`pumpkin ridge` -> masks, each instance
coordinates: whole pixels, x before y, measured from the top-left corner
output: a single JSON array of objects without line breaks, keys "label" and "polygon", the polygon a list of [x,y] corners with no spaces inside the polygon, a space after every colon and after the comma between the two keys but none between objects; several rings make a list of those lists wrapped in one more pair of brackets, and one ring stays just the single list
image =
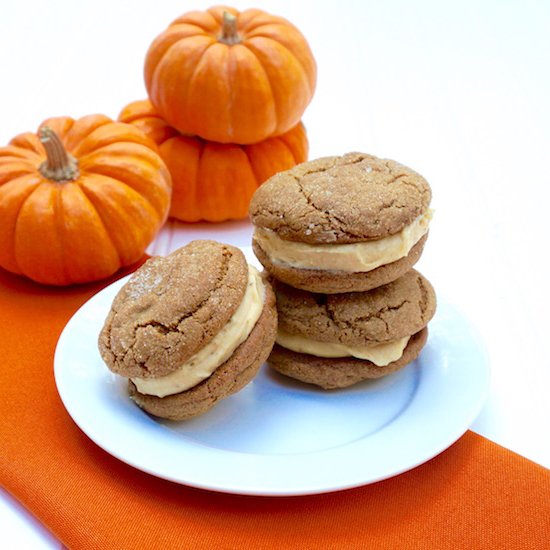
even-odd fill
[{"label": "pumpkin ridge", "polygon": [[[112,244],[114,249],[117,253],[119,264],[124,266],[123,254],[119,247],[119,244],[113,239],[112,232],[101,210],[102,209],[97,206],[103,204],[100,202],[96,203],[98,197],[83,184],[78,185],[96,212],[101,222],[105,229],[109,239]],[[138,196],[140,194],[122,182],[108,176],[101,175],[102,177],[107,178],[119,185],[126,187]],[[148,200],[142,197],[144,201],[150,204]],[[81,178],[85,180],[85,177]]]},{"label": "pumpkin ridge", "polygon": [[[54,222],[57,238],[59,242],[64,243],[64,232],[62,228],[65,224],[65,215],[61,197],[62,189],[61,185],[57,185],[55,191],[54,216]],[[63,244],[60,248],[61,262],[61,270],[64,280],[70,283],[74,282],[72,278],[69,274],[66,260],[67,258]],[[75,183],[71,182],[63,182],[62,186]]]},{"label": "pumpkin ridge", "polygon": [[[142,132],[133,125],[125,124],[121,122],[111,122],[111,123],[99,126],[87,135],[81,138],[80,142],[71,153],[81,162],[87,156],[101,149],[110,145],[125,144],[126,146],[131,145],[141,145],[150,148],[151,139],[146,136],[144,137]],[[104,132],[109,135],[105,138],[100,134]],[[106,126],[111,126],[110,131],[105,130]],[[156,153],[153,147],[152,152]],[[115,125],[119,125],[118,129]]]},{"label": "pumpkin ridge", "polygon": [[[31,162],[41,158],[40,156],[36,151],[13,146],[0,147],[0,164],[4,162],[4,159],[9,158],[13,158],[19,160],[27,160]],[[34,169],[34,163],[33,166]]]},{"label": "pumpkin ridge", "polygon": [[[150,117],[154,117],[153,113],[152,113],[147,110],[147,100],[138,100],[125,106],[120,112],[117,118],[120,121],[126,123],[131,123],[137,120],[144,118]],[[139,107],[139,110],[134,111],[132,110]]]},{"label": "pumpkin ridge", "polygon": [[197,184],[197,172],[205,141],[192,137],[179,135],[166,141],[160,147],[160,151],[173,177],[172,202],[170,208],[170,215],[184,221],[191,222],[199,221],[198,213],[201,209],[200,202],[197,198],[196,188]]},{"label": "pumpkin ridge", "polygon": [[[52,237],[57,237],[57,230],[54,216],[51,215],[55,208],[55,197],[53,193],[60,184],[50,181],[41,178],[41,183],[30,193],[22,203],[17,217],[17,221],[14,233],[14,254],[17,264],[21,268],[21,273],[27,276],[32,272],[34,281],[44,282],[48,279],[53,280],[55,284],[60,284],[60,264],[57,260],[60,252],[59,240]],[[36,211],[46,211],[50,214],[45,220],[36,217]],[[46,255],[51,263],[46,267],[42,260]]]},{"label": "pumpkin ridge", "polygon": [[[271,98],[271,104],[273,105],[273,109],[275,117],[275,129],[277,128],[279,121],[279,117],[278,108],[276,100],[273,89],[273,85],[265,68],[260,60],[256,55],[254,51],[244,44],[240,45],[248,50],[257,61],[258,66],[261,70],[268,85]],[[233,82],[234,77],[235,79],[235,73],[233,70],[231,73],[231,89],[234,90]],[[232,115],[229,120],[238,119],[238,113],[236,113],[237,116]],[[233,108],[231,105],[231,112],[233,112]],[[237,63],[233,59],[233,64]],[[253,145],[252,143],[245,145]],[[231,54],[232,49],[230,49]]]},{"label": "pumpkin ridge", "polygon": [[[290,139],[290,135],[295,134],[305,134],[305,129],[302,122],[299,122],[296,126],[287,132],[276,137],[281,141],[282,141],[291,154],[294,160],[295,164],[299,164],[307,160],[307,152],[305,156],[306,158],[302,158],[299,155],[300,151],[295,148],[292,141]],[[301,126],[303,131],[299,132]],[[307,135],[306,140],[307,142]]]},{"label": "pumpkin ridge", "polygon": [[[269,20],[261,22],[261,23],[256,25],[252,28],[248,28],[249,32],[259,32],[258,29],[262,29],[262,27],[278,27],[286,34],[292,33],[301,38],[305,41],[305,38],[299,28],[288,20],[282,17],[275,16],[271,16]],[[261,32],[265,32],[265,29],[260,31]]]},{"label": "pumpkin ridge", "polygon": [[[169,47],[159,59],[150,79],[151,83],[157,82],[159,79],[159,73],[162,69],[164,65],[164,60],[169,56],[171,49],[176,49],[181,42],[188,39],[195,40],[196,37],[192,36],[190,37],[186,37],[175,42]],[[206,35],[204,36],[210,39],[210,43],[206,45],[198,57],[193,72],[187,80],[186,93],[189,89],[192,81],[196,74],[197,68],[202,58],[206,52],[212,45],[217,44],[216,40],[210,36]],[[149,97],[156,96],[163,109],[166,102],[166,98],[165,94],[158,94],[152,84],[151,88],[147,87],[149,93]],[[188,99],[188,93],[184,98]],[[187,104],[186,106],[186,116],[187,114]]]},{"label": "pumpkin ridge", "polygon": [[261,10],[254,8],[250,8],[240,13],[240,15],[244,15],[248,13],[246,12],[256,11],[250,19],[247,26],[242,31],[248,33],[256,31],[259,28],[270,25],[279,25],[285,27],[291,27],[296,30],[297,30],[292,23],[286,19],[282,17],[269,14],[269,20],[262,20],[262,17],[265,17],[266,13]]},{"label": "pumpkin ridge", "polygon": [[[144,69],[145,75],[153,73],[157,66],[172,46],[182,40],[199,36],[202,37],[212,38],[211,33],[206,31],[200,27],[186,23],[179,23],[170,26],[154,40],[149,49],[147,55]],[[188,29],[189,26],[194,27],[193,29]],[[186,27],[184,30],[180,27]],[[154,54],[153,59],[150,58]]]},{"label": "pumpkin ridge", "polygon": [[[282,27],[278,30],[282,31],[291,29],[293,33],[285,33],[289,37],[285,40],[272,34],[279,34],[270,32],[266,29],[252,31],[252,36],[248,36],[247,39],[250,40],[257,38],[268,39],[273,40],[288,50],[297,60],[299,64],[303,69],[309,85],[310,94],[312,95],[315,90],[317,68],[309,45],[301,33],[296,27],[289,23],[285,26],[282,22],[268,22],[263,27],[273,28]],[[296,55],[296,47],[306,49],[308,54],[303,57]],[[311,61],[311,67],[303,63],[306,57]],[[298,42],[292,45],[295,47],[288,47],[295,41]],[[288,41],[291,44],[287,45]]]},{"label": "pumpkin ridge", "polygon": [[299,164],[300,162],[298,159],[293,147],[291,147],[289,143],[284,139],[285,134],[276,137],[277,140],[283,144],[292,157],[295,164]]},{"label": "pumpkin ridge", "polygon": [[[163,34],[158,36],[149,47],[146,56],[144,68],[144,76],[146,88],[149,92],[149,88],[155,77],[155,72],[161,63],[164,56],[171,47],[185,37],[181,37],[178,33],[173,30],[180,25],[174,25],[168,27]],[[180,29],[176,29],[178,32]]]},{"label": "pumpkin ridge", "polygon": [[107,239],[116,253],[120,265],[123,265],[121,255],[118,248],[115,243],[107,225],[104,219],[101,215],[100,211],[95,204],[88,195],[84,186],[77,184],[78,187],[88,202],[90,209],[94,211],[104,230]]},{"label": "pumpkin ridge", "polygon": [[243,46],[247,48],[257,60],[258,64],[261,68],[269,87],[270,94],[272,99],[272,103],[274,107],[276,124],[275,125],[275,131],[279,124],[279,118],[280,120],[278,104],[274,91],[273,85],[269,76],[268,72],[264,66],[261,60],[257,55],[253,48],[243,44]]},{"label": "pumpkin ridge", "polygon": [[[83,191],[83,187],[77,184],[63,186],[60,194],[64,212],[63,239],[63,246],[68,259],[68,271],[74,283],[87,279],[91,261],[93,260],[94,271],[105,273],[112,273],[121,267],[119,255],[107,230],[96,209]],[[87,255],[87,259],[83,260],[78,258],[73,259],[73,255],[78,255],[78,251],[89,247],[90,242],[94,243],[94,246]],[[75,211],[79,212],[78,216],[74,215]]]},{"label": "pumpkin ridge", "polygon": [[22,149],[25,151],[29,151],[34,153],[42,159],[43,153],[43,148],[36,134],[29,132],[25,132],[16,136],[9,141],[9,146],[14,147],[18,149]]},{"label": "pumpkin ridge", "polygon": [[96,130],[112,122],[108,117],[100,115],[89,115],[77,120],[74,123],[63,139],[63,144],[69,153],[73,153],[73,151],[78,150],[79,143],[83,141]]},{"label": "pumpkin ridge", "polygon": [[[190,27],[194,27],[193,32],[197,34],[192,35],[194,36],[202,34],[205,35],[210,36],[212,35],[212,31],[205,28],[195,23],[181,21],[177,23],[172,23],[168,26],[166,30],[171,29],[181,30],[177,28],[183,26]],[[177,40],[179,40],[191,37],[186,35],[186,37],[182,37]]]},{"label": "pumpkin ridge", "polygon": [[207,46],[206,47],[202,52],[196,65],[191,74],[191,78],[189,80],[189,89],[193,83],[193,82],[197,76],[197,71],[199,67],[201,61],[204,56],[209,49],[213,46],[217,44],[219,44],[220,43],[214,40]]},{"label": "pumpkin ridge", "polygon": [[233,111],[233,106],[235,102],[235,88],[234,83],[236,67],[237,63],[233,54],[233,48],[228,48],[227,56],[226,69],[226,75],[230,80],[229,91],[230,89],[230,100],[228,103],[229,112],[227,128],[227,132],[229,135],[233,135],[234,129],[232,120],[234,116]]},{"label": "pumpkin ridge", "polygon": [[[82,169],[82,174],[87,176],[92,175],[103,176],[115,182],[119,185],[123,185],[125,188],[130,189],[137,194],[151,205],[156,212],[158,210],[153,205],[150,197],[126,182],[113,175],[104,173],[101,169],[104,165],[108,171],[111,167],[114,170],[120,169],[122,171],[126,171],[124,167],[125,166],[104,164],[99,166],[90,166],[83,170]],[[153,185],[148,177],[139,178],[139,175],[134,172],[129,172],[129,174],[134,176],[137,179],[143,179],[143,186],[145,189],[154,187],[159,190],[166,191],[165,187],[156,182]],[[151,172],[159,172],[160,167],[148,162]],[[162,211],[161,205],[159,205],[158,217],[162,218],[161,209]],[[107,155],[111,156],[112,152]],[[122,153],[120,156],[123,157]]]},{"label": "pumpkin ridge", "polygon": [[[154,196],[147,196],[143,194],[143,190],[128,184],[129,183],[124,182],[116,177],[121,174],[111,173],[107,171],[91,171],[91,170],[87,173],[102,176],[103,176],[117,182],[122,185],[126,188],[131,189],[135,193],[141,196],[151,207],[155,212],[155,213],[160,221],[162,219],[162,215],[165,209],[163,203],[162,199],[156,196],[157,194]],[[159,196],[162,193],[158,193]]]},{"label": "pumpkin ridge", "polygon": [[[163,220],[162,219],[162,213],[159,213],[148,196],[144,195],[125,182],[114,177],[97,172],[87,172],[86,176],[92,175],[107,179],[119,186],[128,194],[135,195],[134,200],[128,202],[135,204],[139,200],[143,202],[145,206],[152,211],[148,215],[154,215],[159,226]],[[86,182],[80,185],[81,189],[85,192],[87,197],[92,200],[86,191],[88,191],[87,186],[93,188],[97,187],[97,182],[91,185]],[[93,190],[89,192],[93,194]]]},{"label": "pumpkin ridge", "polygon": [[[298,57],[294,53],[293,51],[286,47],[286,45],[281,42],[275,40],[268,36],[258,35],[251,38],[259,38],[263,40],[272,42],[286,51],[296,62],[297,66],[299,66],[301,70],[302,74],[302,79],[307,85],[308,94],[311,98],[313,94],[309,80],[308,74],[306,69]],[[247,43],[246,47],[252,49]]]},{"label": "pumpkin ridge", "polygon": [[[118,150],[119,145],[123,144],[128,152],[128,146],[137,146],[139,151],[143,151],[145,155],[139,157],[144,160],[148,160],[155,157],[156,152],[145,144],[133,141],[116,141],[111,143],[107,143],[80,156],[79,161],[81,164],[85,164],[88,157],[98,154],[118,154],[121,156],[129,156],[124,150]],[[116,148],[114,151],[108,149],[109,147]],[[132,151],[132,156],[138,152],[136,151]],[[150,137],[151,141],[153,141]]]},{"label": "pumpkin ridge", "polygon": [[247,161],[256,180],[258,187],[262,182],[260,176],[257,172],[255,168],[255,166],[251,159],[251,155],[253,154],[253,145],[246,145],[242,147],[242,149],[247,157]]},{"label": "pumpkin ridge", "polygon": [[[194,41],[198,37],[195,35],[191,35],[193,36],[188,36],[180,38],[170,45],[166,50],[159,60],[159,62],[155,68],[155,73],[158,66],[161,62],[164,57],[169,53],[171,49],[176,47],[182,42],[188,40]],[[207,38],[210,42],[205,48],[203,53],[211,46],[218,43],[210,33],[206,33],[200,36]]]},{"label": "pumpkin ridge", "polygon": [[[197,77],[199,68],[202,61],[206,53],[210,48],[219,43],[215,39],[212,43],[207,46],[202,52],[199,58],[197,63],[194,68],[188,81],[188,85],[187,90],[193,87],[194,81]],[[189,112],[190,108],[189,104],[190,98],[189,100],[191,94],[187,93],[186,98],[185,106],[186,114]]]},{"label": "pumpkin ridge", "polygon": [[168,140],[180,135],[175,129],[167,124],[163,119],[158,116],[150,115],[143,115],[131,121],[127,119],[121,118],[121,121],[134,125],[142,131],[155,142],[158,148]]},{"label": "pumpkin ridge", "polygon": [[[12,234],[14,237],[16,233],[20,213],[25,203],[28,199],[42,183],[41,178],[35,174],[29,173],[16,178],[10,181],[21,185],[21,180],[34,178],[35,180],[34,186],[30,187],[29,191],[25,197],[20,202],[18,206],[17,212],[13,218]],[[15,240],[12,239],[11,258],[17,269],[16,273],[20,274],[24,273],[17,259],[15,244]]]},{"label": "pumpkin ridge", "polygon": [[167,123],[154,108],[149,99],[133,101],[124,107],[121,111],[118,117],[118,121],[136,126],[151,139],[154,141],[158,148],[170,138],[178,136],[179,132]]},{"label": "pumpkin ridge", "polygon": [[[0,187],[10,181],[13,176],[17,178],[21,177],[29,173],[33,173],[36,168],[36,164],[28,163],[23,159],[16,159],[13,161],[5,162],[1,162],[3,159],[0,158]],[[18,171],[14,174],[12,173],[15,168]]]},{"label": "pumpkin ridge", "polygon": [[[122,164],[110,164],[106,162],[100,165],[96,165],[97,155],[89,165],[84,166],[83,173],[103,176],[115,181],[137,193],[149,203],[160,219],[161,219],[166,208],[162,196],[166,191],[165,186],[161,185],[159,178],[157,178],[152,182],[147,174],[141,175],[127,168]],[[141,157],[144,163],[148,165],[151,173],[154,173],[160,169],[148,159]],[[103,154],[108,158],[117,155],[111,151]],[[131,184],[125,180],[120,179],[121,174],[131,179]],[[125,155],[121,152],[117,158],[124,159]]]},{"label": "pumpkin ridge", "polygon": [[[138,162],[144,164],[153,172],[158,171],[163,169],[161,161],[160,153],[156,152],[144,145],[133,142],[118,142],[101,147],[79,159],[81,172],[102,174],[101,169],[105,166],[120,169],[124,169],[124,163],[128,164],[127,160],[130,151],[132,156],[137,158]],[[160,178],[155,178],[155,187],[167,188],[161,182]],[[105,156],[104,164],[97,166],[94,163],[97,159]],[[108,163],[109,157],[117,158],[121,163]],[[121,150],[117,147],[119,143],[126,143],[126,150]],[[138,163],[128,163],[133,167]],[[130,150],[127,145],[132,146]],[[119,178],[112,178],[117,180]],[[146,180],[147,178],[141,178]]]},{"label": "pumpkin ridge", "polygon": [[[288,132],[274,137],[273,139],[283,147],[290,155],[293,161],[294,165],[298,164],[303,161],[298,159],[293,148],[284,138]],[[290,132],[292,132],[294,128]]]},{"label": "pumpkin ridge", "polygon": [[[219,8],[219,6],[202,11],[198,10],[194,10],[181,16],[172,22],[169,26],[170,27],[175,24],[188,24],[197,26],[207,33],[211,34],[218,23],[216,18],[211,11],[214,9]],[[202,16],[206,16],[210,18],[208,22],[201,19]]]}]

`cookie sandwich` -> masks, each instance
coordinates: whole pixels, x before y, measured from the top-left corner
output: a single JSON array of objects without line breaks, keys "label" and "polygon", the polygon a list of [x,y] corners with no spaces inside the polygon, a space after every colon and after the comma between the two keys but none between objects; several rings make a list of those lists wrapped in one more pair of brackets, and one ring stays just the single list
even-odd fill
[{"label": "cookie sandwich", "polygon": [[343,388],[369,378],[378,378],[397,371],[416,359],[426,342],[428,333],[427,324],[435,313],[436,299],[432,286],[420,273],[412,269],[395,281],[367,292],[334,294],[330,295],[313,293],[291,287],[277,281],[273,281],[276,296],[279,322],[276,344],[268,360],[270,367],[286,376],[327,389]]},{"label": "cookie sandwich", "polygon": [[303,163],[272,177],[257,190],[252,199],[249,212],[254,227],[253,249],[260,262],[275,278],[297,288],[320,293],[335,293],[370,290],[399,278],[417,262],[425,244],[432,213],[430,209],[431,193],[430,186],[422,176],[397,162],[359,153],[350,153],[340,157],[328,157]]},{"label": "cookie sandwich", "polygon": [[100,354],[110,370],[128,379],[129,395],[138,406],[155,416],[175,420],[181,420],[204,413],[222,399],[238,391],[250,382],[268,356],[275,341],[277,320],[274,295],[270,286],[252,266],[248,265],[242,252],[233,246],[205,240],[195,241],[165,257],[153,257],[137,270],[116,296],[99,337]]}]

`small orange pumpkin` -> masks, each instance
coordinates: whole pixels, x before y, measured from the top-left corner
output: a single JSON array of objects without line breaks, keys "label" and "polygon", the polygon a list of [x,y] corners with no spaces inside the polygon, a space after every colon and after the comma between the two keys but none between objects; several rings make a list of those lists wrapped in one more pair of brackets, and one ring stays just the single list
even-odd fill
[{"label": "small orange pumpkin", "polygon": [[173,183],[173,191],[170,215],[183,221],[192,222],[203,220],[213,222],[246,218],[249,202],[257,187],[272,175],[307,160],[308,143],[304,127],[301,123],[285,134],[251,145],[222,144],[180,134],[163,120],[147,99],[131,103],[123,109],[119,117],[121,121],[134,124],[157,143],[162,157],[171,172]]},{"label": "small orange pumpkin", "polygon": [[225,143],[251,144],[288,131],[298,123],[314,92],[316,80],[316,65],[308,44],[300,31],[285,19],[270,15],[258,9],[250,9],[239,13],[235,8],[213,7],[204,12],[194,11],[179,17],[153,42],[146,56],[144,75],[149,97],[155,108],[168,123],[184,134],[197,135],[205,139]]},{"label": "small orange pumpkin", "polygon": [[170,175],[153,142],[135,126],[116,122],[103,115],[90,115],[75,121],[68,117],[51,118],[41,124],[38,134],[24,133],[14,138],[7,147],[0,148],[0,266],[14,273],[22,274],[38,282],[55,285],[65,285],[102,279],[139,259],[164,222],[168,214],[171,192]]}]

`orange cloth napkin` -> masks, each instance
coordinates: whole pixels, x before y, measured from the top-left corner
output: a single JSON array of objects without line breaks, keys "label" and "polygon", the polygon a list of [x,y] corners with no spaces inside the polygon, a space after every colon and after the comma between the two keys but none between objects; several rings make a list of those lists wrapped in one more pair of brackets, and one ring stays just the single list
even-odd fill
[{"label": "orange cloth napkin", "polygon": [[440,456],[407,473],[369,486],[326,495],[278,498],[250,497],[211,493],[160,480],[117,461],[90,441],[74,424],[59,399],[53,378],[53,354],[59,334],[76,309],[107,283],[60,289],[42,287],[0,271],[0,347],[3,361],[0,376],[0,483],[18,499],[68,547],[76,549],[266,549],[399,549],[541,549],[550,547],[550,472],[470,431]]}]

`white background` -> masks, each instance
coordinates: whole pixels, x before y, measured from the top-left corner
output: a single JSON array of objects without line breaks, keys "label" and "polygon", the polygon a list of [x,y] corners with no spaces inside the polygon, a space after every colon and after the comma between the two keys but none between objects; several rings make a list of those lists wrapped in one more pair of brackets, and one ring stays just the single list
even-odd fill
[{"label": "white background", "polygon": [[[423,174],[432,185],[436,212],[429,240],[419,267],[443,297],[459,306],[483,334],[491,359],[493,372],[492,390],[486,406],[473,426],[476,432],[550,468],[550,362],[546,348],[550,326],[549,269],[550,165],[550,3],[546,1],[351,1],[257,1],[253,3],[234,1],[236,8],[258,7],[290,19],[307,37],[318,63],[317,91],[304,117],[310,140],[310,158],[358,150],[401,161]],[[76,117],[99,111],[115,118],[126,103],[146,96],[142,76],[143,57],[152,39],[182,12],[210,7],[211,3],[198,0],[128,1],[0,0],[0,147],[21,131],[34,130],[44,118],[61,114]],[[11,548],[56,548],[60,545],[7,495],[0,493],[0,529],[3,541]],[[210,227],[169,223],[152,250],[161,253],[204,234],[236,244],[249,244],[250,227],[244,222]]]}]

